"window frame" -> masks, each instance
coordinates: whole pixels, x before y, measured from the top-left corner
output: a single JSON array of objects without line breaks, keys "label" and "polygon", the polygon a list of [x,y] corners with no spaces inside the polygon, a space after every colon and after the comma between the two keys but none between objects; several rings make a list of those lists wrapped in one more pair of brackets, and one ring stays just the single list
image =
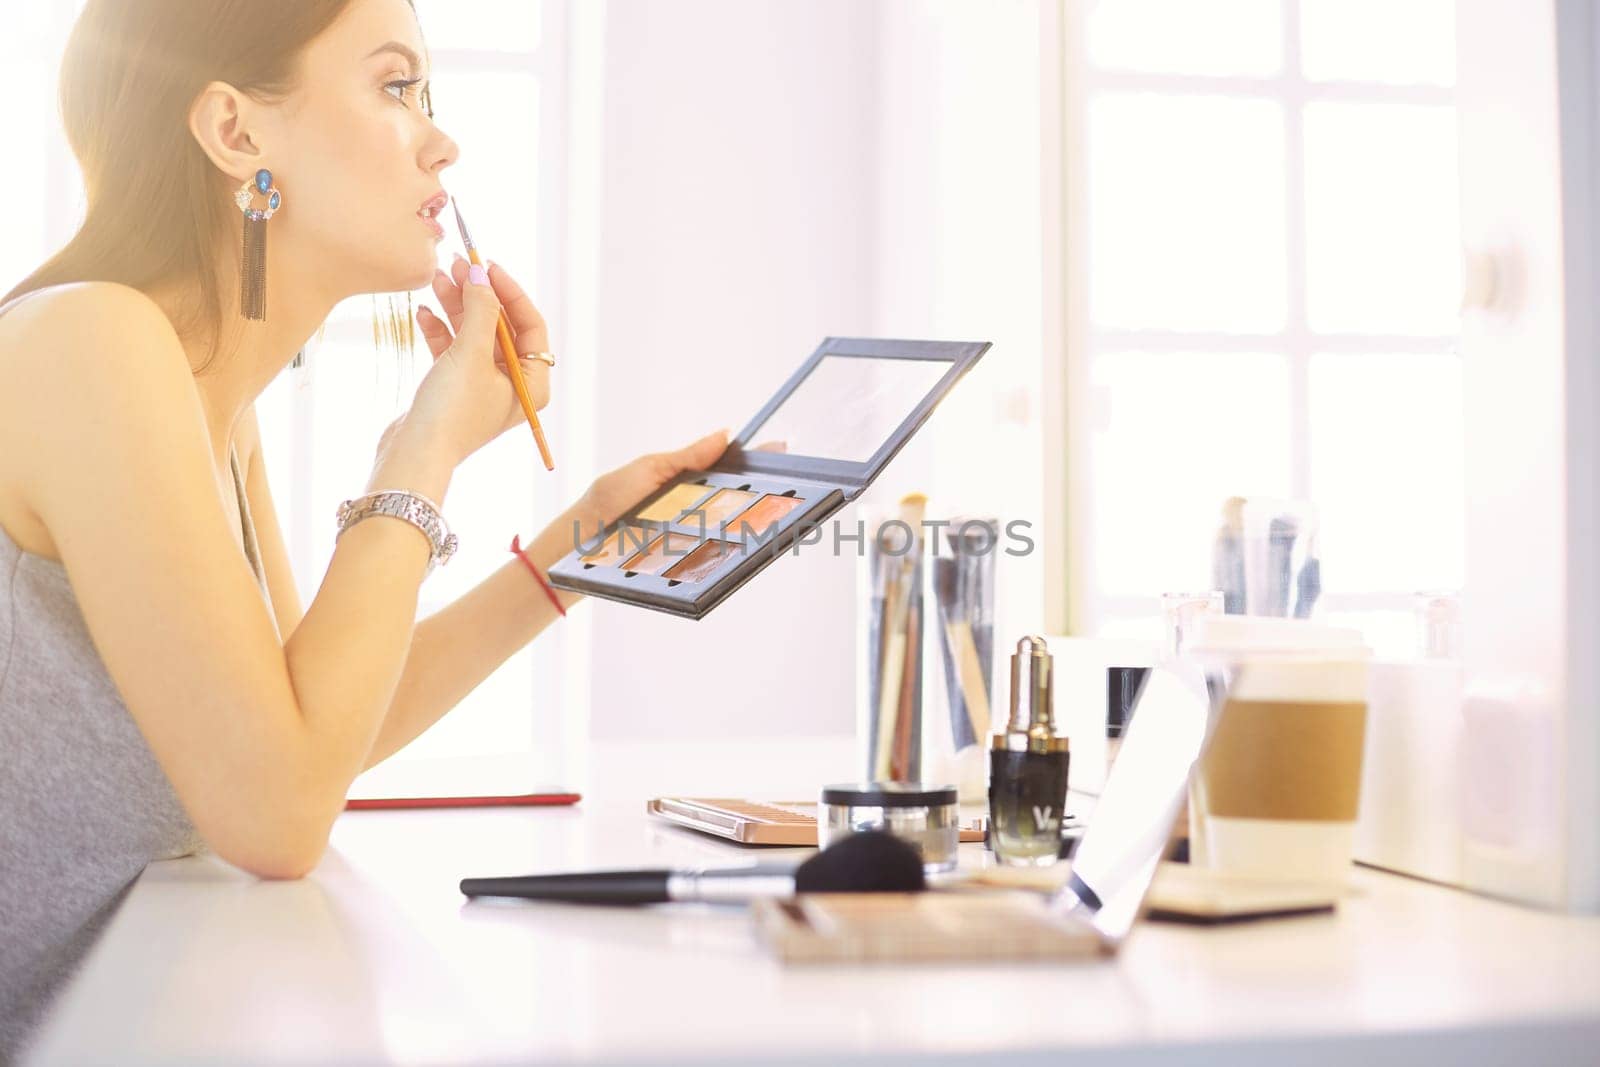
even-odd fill
[{"label": "window frame", "polygon": [[[1090,371],[1097,356],[1114,352],[1270,353],[1287,359],[1290,385],[1290,496],[1311,498],[1311,369],[1313,356],[1323,354],[1459,355],[1458,334],[1325,333],[1312,330],[1307,317],[1306,164],[1305,116],[1308,106],[1329,101],[1455,107],[1455,87],[1354,81],[1309,81],[1302,75],[1300,0],[1281,0],[1282,68],[1272,76],[1228,76],[1155,73],[1097,68],[1088,60],[1088,4],[1068,0],[1043,6],[1041,85],[1045,140],[1043,165],[1046,270],[1046,347],[1057,354],[1045,378],[1045,515],[1061,527],[1047,542],[1046,622],[1052,632],[1092,636],[1105,624],[1158,616],[1158,596],[1102,594],[1094,582],[1092,428]],[[1286,312],[1282,330],[1266,333],[1102,328],[1090,322],[1088,294],[1088,112],[1097,93],[1134,92],[1272,101],[1282,107],[1284,125],[1286,230],[1285,252]],[[1412,610],[1414,591],[1324,592],[1318,614]]]}]

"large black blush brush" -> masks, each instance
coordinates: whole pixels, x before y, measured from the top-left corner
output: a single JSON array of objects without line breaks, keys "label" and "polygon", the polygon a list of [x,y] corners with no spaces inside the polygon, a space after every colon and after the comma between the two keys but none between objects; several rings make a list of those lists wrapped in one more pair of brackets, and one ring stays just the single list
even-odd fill
[{"label": "large black blush brush", "polygon": [[785,899],[801,893],[842,892],[917,892],[926,888],[921,856],[913,846],[886,832],[874,831],[849,835],[797,866],[770,864],[728,869],[634,870],[491,878],[471,878],[460,881],[461,892],[470,897],[486,896],[601,904],[641,904],[686,901],[743,903],[760,898]]}]

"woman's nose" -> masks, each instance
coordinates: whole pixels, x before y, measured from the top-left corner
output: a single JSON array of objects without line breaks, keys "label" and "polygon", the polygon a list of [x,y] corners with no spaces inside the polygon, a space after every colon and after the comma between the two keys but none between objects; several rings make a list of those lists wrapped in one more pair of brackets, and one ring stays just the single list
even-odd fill
[{"label": "woman's nose", "polygon": [[433,171],[441,170],[455,163],[459,156],[459,147],[453,139],[440,132],[436,140],[430,143],[428,147],[428,170]]}]

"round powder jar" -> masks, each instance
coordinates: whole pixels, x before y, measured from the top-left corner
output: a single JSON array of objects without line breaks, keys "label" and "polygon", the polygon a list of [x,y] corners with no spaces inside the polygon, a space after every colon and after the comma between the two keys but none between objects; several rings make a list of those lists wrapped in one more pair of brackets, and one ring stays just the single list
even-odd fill
[{"label": "round powder jar", "polygon": [[822,849],[850,834],[868,831],[887,831],[917,848],[928,873],[955,870],[959,837],[959,816],[956,786],[930,786],[916,783],[884,782],[827,786],[822,790],[818,810],[818,841]]}]

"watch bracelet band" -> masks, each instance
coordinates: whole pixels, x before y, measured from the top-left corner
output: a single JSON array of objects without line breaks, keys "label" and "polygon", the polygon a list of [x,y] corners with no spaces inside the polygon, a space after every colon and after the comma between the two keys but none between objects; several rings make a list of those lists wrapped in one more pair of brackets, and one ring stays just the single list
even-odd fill
[{"label": "watch bracelet band", "polygon": [[371,493],[341,503],[337,511],[338,529],[336,539],[357,522],[375,515],[384,515],[405,521],[415,526],[429,540],[430,554],[427,572],[431,573],[435,566],[446,563],[454,554],[458,544],[456,536],[450,532],[437,505],[421,494],[405,490],[392,490]]}]

